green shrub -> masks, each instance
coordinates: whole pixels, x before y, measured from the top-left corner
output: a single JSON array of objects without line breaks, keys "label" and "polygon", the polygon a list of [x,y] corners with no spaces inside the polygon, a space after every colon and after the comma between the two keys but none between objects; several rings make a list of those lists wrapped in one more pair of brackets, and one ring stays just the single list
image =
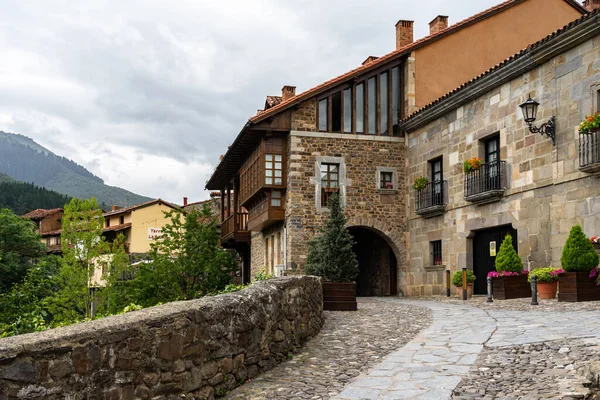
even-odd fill
[{"label": "green shrub", "polygon": [[330,214],[319,234],[308,242],[308,252],[305,273],[308,275],[313,275],[322,277],[324,281],[342,283],[355,281],[358,274],[358,262],[355,254],[352,248],[354,244],[354,239],[346,227],[346,219],[342,210],[339,197],[334,194],[329,200],[328,205],[330,210]]},{"label": "green shrub", "polygon": [[528,276],[528,281],[531,282],[532,275],[535,275],[537,279],[537,282],[546,282],[550,283],[558,280],[560,274],[564,272],[562,269],[550,267],[543,268],[537,268],[531,271],[531,272]]},{"label": "green shrub", "polygon": [[515,250],[512,244],[512,235],[507,234],[500,248],[495,261],[496,270],[499,272],[507,271],[505,272],[514,272],[521,273],[523,269],[523,265],[521,259]]},{"label": "green shrub", "polygon": [[563,269],[567,272],[588,272],[597,267],[600,262],[598,255],[589,239],[584,234],[580,225],[574,225],[571,230],[562,252],[561,263]]},{"label": "green shrub", "polygon": [[[452,278],[452,281],[453,285],[457,287],[461,287],[463,283],[462,270],[460,270],[455,272]],[[474,274],[471,270],[467,269],[466,274],[467,272],[467,283],[472,283],[476,280],[476,276]]]}]

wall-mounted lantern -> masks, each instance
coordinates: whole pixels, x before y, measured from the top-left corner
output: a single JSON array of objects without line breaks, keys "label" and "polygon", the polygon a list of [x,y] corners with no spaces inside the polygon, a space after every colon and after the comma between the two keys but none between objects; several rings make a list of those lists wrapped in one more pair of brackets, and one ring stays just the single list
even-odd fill
[{"label": "wall-mounted lantern", "polygon": [[531,133],[539,133],[552,139],[553,145],[555,145],[555,116],[551,117],[549,121],[537,127],[533,125],[537,117],[537,112],[539,103],[534,100],[529,96],[528,100],[519,106],[522,110],[524,118],[524,120],[528,125]]}]

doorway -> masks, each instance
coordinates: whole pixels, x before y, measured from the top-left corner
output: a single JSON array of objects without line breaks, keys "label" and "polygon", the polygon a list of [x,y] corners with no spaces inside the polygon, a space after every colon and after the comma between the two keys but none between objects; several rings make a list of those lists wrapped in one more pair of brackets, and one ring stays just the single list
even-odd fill
[{"label": "doorway", "polygon": [[517,231],[510,225],[506,225],[483,230],[476,231],[473,240],[473,271],[476,277],[473,289],[475,294],[487,294],[487,274],[492,271],[495,271],[495,260],[501,244],[507,234],[511,234],[513,245],[518,254],[518,244]]}]

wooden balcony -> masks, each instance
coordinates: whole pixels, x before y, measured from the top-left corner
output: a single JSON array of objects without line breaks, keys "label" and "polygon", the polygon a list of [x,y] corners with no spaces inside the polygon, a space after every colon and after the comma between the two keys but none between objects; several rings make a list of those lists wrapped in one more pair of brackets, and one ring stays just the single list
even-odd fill
[{"label": "wooden balcony", "polygon": [[579,155],[579,170],[586,173],[593,173],[600,172],[600,131],[596,131],[588,134],[580,133],[579,136],[579,147],[578,151]]},{"label": "wooden balcony", "polygon": [[236,242],[250,243],[250,231],[248,228],[248,213],[244,212],[236,212],[225,219],[221,225],[221,241],[222,245],[228,244],[232,244]]},{"label": "wooden balcony", "polygon": [[276,207],[271,205],[271,197],[267,196],[262,202],[251,208],[249,213],[248,226],[248,230],[261,230],[277,222],[285,220],[285,209],[281,206]]}]

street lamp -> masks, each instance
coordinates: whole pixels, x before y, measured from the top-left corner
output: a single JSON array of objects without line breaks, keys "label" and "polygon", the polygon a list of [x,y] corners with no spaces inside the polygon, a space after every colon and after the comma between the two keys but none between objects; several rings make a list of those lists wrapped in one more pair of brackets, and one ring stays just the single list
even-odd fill
[{"label": "street lamp", "polygon": [[533,123],[536,120],[539,103],[534,100],[529,96],[528,100],[519,106],[522,110],[524,118],[524,120],[528,125],[531,133],[539,133],[543,135],[552,139],[553,145],[555,145],[555,118],[553,115],[548,122],[544,123],[538,127],[534,126]]}]

